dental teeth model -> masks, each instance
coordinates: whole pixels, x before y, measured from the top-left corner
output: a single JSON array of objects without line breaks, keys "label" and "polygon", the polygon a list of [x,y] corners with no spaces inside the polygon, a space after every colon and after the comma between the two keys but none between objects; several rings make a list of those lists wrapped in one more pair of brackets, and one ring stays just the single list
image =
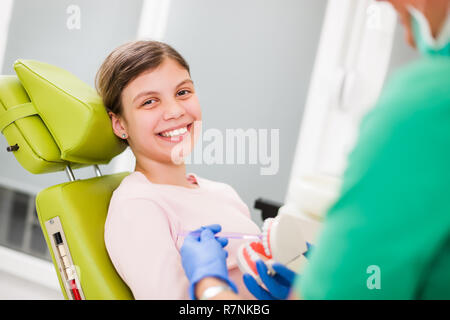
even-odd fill
[{"label": "dental teeth model", "polygon": [[239,267],[242,272],[251,274],[261,286],[265,287],[262,282],[258,274],[256,267],[256,261],[260,259],[267,265],[270,274],[275,274],[271,266],[275,262],[281,263],[292,271],[297,272],[302,264],[306,262],[306,258],[303,254],[308,250],[305,239],[303,238],[301,230],[300,220],[294,216],[287,214],[283,214],[273,218],[269,218],[264,221],[262,236],[262,241],[255,241],[243,244],[239,247],[237,257]]}]

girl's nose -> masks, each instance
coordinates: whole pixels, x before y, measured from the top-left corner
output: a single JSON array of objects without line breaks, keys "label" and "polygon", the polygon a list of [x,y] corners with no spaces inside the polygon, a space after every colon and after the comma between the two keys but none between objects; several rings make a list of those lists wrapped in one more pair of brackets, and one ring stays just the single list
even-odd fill
[{"label": "girl's nose", "polygon": [[168,105],[166,110],[165,110],[163,118],[164,118],[164,120],[176,119],[180,117],[185,114],[185,111],[183,107],[181,106],[176,102],[173,102]]}]

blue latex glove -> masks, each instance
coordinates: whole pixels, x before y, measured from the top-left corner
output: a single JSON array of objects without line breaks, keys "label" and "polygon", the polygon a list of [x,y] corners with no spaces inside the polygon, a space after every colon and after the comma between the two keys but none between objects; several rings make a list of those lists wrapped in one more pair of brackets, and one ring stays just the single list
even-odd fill
[{"label": "blue latex glove", "polygon": [[243,275],[243,280],[248,290],[259,300],[279,300],[286,299],[289,295],[292,285],[297,274],[279,263],[274,263],[272,266],[276,274],[272,276],[267,274],[268,269],[262,260],[258,260],[256,263],[258,273],[262,281],[269,291],[268,291],[261,287],[251,275],[247,273]]},{"label": "blue latex glove", "polygon": [[216,277],[226,282],[236,294],[238,291],[236,285],[229,279],[226,261],[228,254],[223,248],[227,245],[228,239],[219,237],[215,238],[214,234],[222,230],[220,225],[215,224],[198,229],[190,233],[186,237],[180,252],[182,260],[182,264],[187,277],[190,282],[189,293],[192,300],[196,299],[195,294],[195,286],[197,282],[206,277]]},{"label": "blue latex glove", "polygon": [[314,245],[310,244],[312,243],[306,242],[307,247],[307,251],[302,254],[306,257],[305,258],[309,259],[311,253],[314,248]]}]

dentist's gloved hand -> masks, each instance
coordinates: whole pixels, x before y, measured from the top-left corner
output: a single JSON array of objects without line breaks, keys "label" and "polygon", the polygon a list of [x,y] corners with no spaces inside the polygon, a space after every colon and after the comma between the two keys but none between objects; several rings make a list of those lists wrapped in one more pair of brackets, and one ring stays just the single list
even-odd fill
[{"label": "dentist's gloved hand", "polygon": [[243,275],[243,280],[248,290],[259,300],[281,300],[286,299],[289,295],[292,285],[297,274],[280,263],[274,263],[272,266],[276,274],[272,276],[267,274],[268,269],[262,260],[258,260],[256,263],[258,273],[262,281],[269,291],[268,291],[261,287],[251,275],[247,273]]},{"label": "dentist's gloved hand", "polygon": [[186,237],[180,252],[182,260],[182,264],[187,277],[190,282],[189,293],[192,300],[196,299],[195,294],[195,286],[197,282],[206,277],[216,277],[226,282],[236,294],[238,292],[236,285],[229,279],[226,261],[228,254],[223,248],[228,244],[228,239],[219,237],[215,238],[214,234],[221,230],[221,226],[217,224],[199,228],[191,233]]}]

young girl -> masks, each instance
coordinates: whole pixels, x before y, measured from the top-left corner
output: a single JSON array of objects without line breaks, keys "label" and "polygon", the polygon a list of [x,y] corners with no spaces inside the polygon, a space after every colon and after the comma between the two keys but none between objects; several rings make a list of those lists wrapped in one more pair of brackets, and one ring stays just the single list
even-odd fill
[{"label": "young girl", "polygon": [[[126,177],[112,195],[105,226],[105,244],[111,260],[120,276],[129,287],[136,299],[189,299],[188,291],[189,283],[184,273],[179,252],[184,240],[182,232],[194,230],[206,225],[221,224],[223,232],[260,233],[260,228],[251,220],[249,209],[231,186],[200,177],[192,173],[187,175],[184,162],[177,161],[176,156],[186,157],[195,144],[194,130],[201,121],[201,110],[188,65],[178,52],[168,45],[157,41],[136,41],[119,46],[104,61],[96,75],[96,86],[111,118],[113,132],[130,147],[136,159],[135,171]],[[230,239],[227,249],[229,253],[227,262],[230,278],[237,286],[240,294],[249,299],[254,299],[243,284],[242,275],[237,265],[236,250],[242,241]]]}]

